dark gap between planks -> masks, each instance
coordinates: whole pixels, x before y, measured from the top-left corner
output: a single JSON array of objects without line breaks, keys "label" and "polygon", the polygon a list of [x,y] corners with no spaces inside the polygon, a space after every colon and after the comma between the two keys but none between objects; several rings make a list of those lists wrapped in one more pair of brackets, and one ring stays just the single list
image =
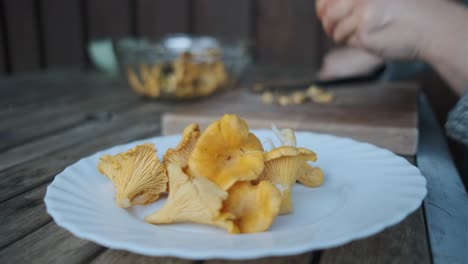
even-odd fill
[{"label": "dark gap between planks", "polygon": [[319,264],[321,259],[322,253],[324,251],[320,250],[316,250],[318,251],[314,251],[312,257],[310,261],[310,264]]},{"label": "dark gap between planks", "polygon": [[[36,137],[36,140],[29,140],[24,144],[17,144],[15,147],[27,146],[28,143],[31,143],[39,141],[43,139],[49,138],[55,135],[58,135],[64,132],[72,130],[73,128],[77,128],[81,125],[88,124],[99,121],[99,119],[96,119],[84,118],[84,120],[73,126],[66,127],[61,129],[59,129],[55,132],[50,133],[46,133],[43,137]],[[138,102],[134,102],[125,104],[118,106],[112,111],[114,112],[122,114],[122,113],[126,112],[136,105],[137,105]],[[16,166],[18,164],[13,164],[13,165],[5,167],[1,169],[0,168],[0,172],[2,172],[9,168],[13,166]],[[51,151],[53,152],[48,152],[42,154],[47,154],[55,152],[55,150]],[[58,148],[57,151],[59,151],[64,148],[67,148],[65,147],[61,148]],[[12,148],[7,148],[7,150],[10,150],[14,148]],[[30,160],[25,160],[22,162],[26,162]]]},{"label": "dark gap between planks", "polygon": [[[65,168],[63,168],[52,175],[51,175],[44,180],[40,181],[21,191],[20,191],[9,197],[0,201],[2,203],[13,199],[19,195],[23,194],[50,181],[50,178],[53,177],[62,170]],[[146,131],[140,134],[135,137],[129,138],[128,140],[124,140],[124,142],[117,142],[108,146],[99,146],[97,150],[93,152],[98,151],[104,148],[108,148],[114,146],[112,145],[121,144],[131,142],[139,139],[143,139],[155,135],[154,132],[155,131],[147,132]],[[62,152],[64,148],[61,148],[48,153],[49,156],[54,155],[58,155],[58,153]],[[21,163],[1,171],[0,170],[0,175],[10,169],[16,167],[21,167],[25,163]],[[78,145],[83,144],[82,142],[77,142],[65,148],[71,148]],[[123,127],[127,126],[127,124],[118,124],[117,127]],[[29,162],[41,159],[40,157],[27,161]],[[101,130],[101,134],[105,134],[105,132]],[[136,122],[142,122],[141,120]],[[116,133],[117,136],[120,133]],[[70,164],[74,163],[73,162],[69,163]],[[160,125],[159,128],[160,130]]]},{"label": "dark gap between planks", "polygon": [[[124,102],[116,108],[114,104],[112,107],[103,109],[104,111],[98,110],[85,111],[81,112],[76,108],[80,106],[78,104],[70,107],[65,106],[64,113],[67,113],[67,116],[59,116],[59,121],[63,118],[68,119],[68,114],[75,115],[76,120],[73,122],[65,124],[66,125],[54,124],[58,127],[36,134],[33,130],[31,136],[20,139],[16,138],[12,141],[3,143],[0,143],[0,151],[5,151],[34,141],[42,137],[44,138],[50,136],[58,134],[64,131],[72,129],[87,122],[94,121],[101,121],[105,122],[110,120],[114,116],[116,112],[124,111],[140,102],[136,101],[127,101],[129,102]],[[11,132],[15,129],[24,129],[32,125],[34,126],[38,123],[43,123],[44,120],[31,120],[31,122],[26,124],[21,124],[20,127],[11,127],[6,130]],[[39,118],[47,120],[52,118],[53,115],[58,115],[61,113],[50,113],[50,116],[46,115]],[[92,104],[99,104],[104,102],[97,101]],[[23,118],[28,118],[26,114]]]},{"label": "dark gap between planks", "polygon": [[[1,202],[2,204],[18,197],[25,194],[26,193],[31,192],[43,187],[45,185],[49,185],[52,181],[55,176],[54,172],[53,175],[51,175],[45,180],[29,186],[30,188],[27,189],[19,193],[12,197]],[[51,222],[52,222],[52,219],[49,215],[49,220],[42,224],[35,227],[28,233],[20,236],[10,241],[1,247],[0,250],[5,248],[14,243],[20,240],[39,229]],[[127,141],[130,142],[148,137],[152,135],[154,135],[154,133],[150,132],[144,132],[136,137],[129,140]],[[42,199],[41,204],[42,205],[43,204],[43,200]],[[122,142],[117,143],[122,145]]]}]

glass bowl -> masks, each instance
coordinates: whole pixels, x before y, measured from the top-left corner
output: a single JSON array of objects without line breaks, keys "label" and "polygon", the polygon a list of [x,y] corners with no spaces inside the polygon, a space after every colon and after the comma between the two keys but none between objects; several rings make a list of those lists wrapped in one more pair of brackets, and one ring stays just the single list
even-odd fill
[{"label": "glass bowl", "polygon": [[159,41],[154,42],[141,38],[128,38],[117,41],[114,46],[121,71],[132,89],[139,94],[148,97],[166,99],[193,99],[208,96],[214,93],[231,88],[238,79],[250,61],[248,42],[243,40],[222,40],[204,36],[194,36],[177,34],[168,36]]}]

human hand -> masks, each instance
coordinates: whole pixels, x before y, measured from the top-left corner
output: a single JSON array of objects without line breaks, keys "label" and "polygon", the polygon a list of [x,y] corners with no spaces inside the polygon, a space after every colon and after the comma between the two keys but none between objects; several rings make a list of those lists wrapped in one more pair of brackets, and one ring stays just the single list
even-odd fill
[{"label": "human hand", "polygon": [[318,76],[319,79],[324,81],[329,80],[356,77],[370,74],[379,68],[384,63],[383,59],[364,50],[350,47],[344,47],[331,50],[325,56],[320,70]]},{"label": "human hand", "polygon": [[327,34],[337,42],[368,50],[383,57],[402,59],[419,59],[431,43],[431,29],[438,19],[434,17],[444,11],[443,0],[321,0],[317,0],[316,5],[317,13]]}]

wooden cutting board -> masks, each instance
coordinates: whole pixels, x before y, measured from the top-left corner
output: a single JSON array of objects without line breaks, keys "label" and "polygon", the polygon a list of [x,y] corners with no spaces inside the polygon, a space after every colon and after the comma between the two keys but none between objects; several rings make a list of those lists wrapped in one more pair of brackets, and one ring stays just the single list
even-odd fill
[{"label": "wooden cutting board", "polygon": [[162,118],[163,135],[181,133],[184,127],[191,122],[197,122],[204,128],[211,122],[217,119],[225,113],[236,113],[247,120],[251,128],[271,128],[272,122],[279,127],[288,127],[300,131],[310,131],[333,134],[371,143],[388,149],[398,154],[407,155],[414,155],[416,152],[418,135],[417,118],[418,86],[414,83],[373,83],[366,84],[343,86],[331,89],[335,96],[335,100],[330,104],[315,104],[310,102],[302,105],[287,106],[271,105],[262,104],[260,96],[245,89],[240,89],[222,94],[196,103],[192,103],[174,111],[165,113]]}]

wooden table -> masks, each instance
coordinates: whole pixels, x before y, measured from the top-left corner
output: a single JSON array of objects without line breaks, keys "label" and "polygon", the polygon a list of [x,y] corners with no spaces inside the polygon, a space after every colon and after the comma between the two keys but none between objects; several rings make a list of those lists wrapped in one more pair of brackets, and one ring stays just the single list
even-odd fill
[{"label": "wooden table", "polygon": [[[95,72],[64,71],[21,75],[0,80],[0,263],[79,263],[83,262],[104,263],[195,263],[195,261],[161,257],[147,257],[123,251],[110,250],[94,243],[76,238],[67,231],[58,227],[46,212],[43,200],[47,186],[56,174],[80,158],[105,148],[143,138],[159,135],[161,130],[160,123],[161,113],[178,108],[180,104],[158,102],[142,99],[134,95],[122,81]],[[466,233],[466,229],[452,230],[454,224],[463,224],[467,215],[454,210],[450,204],[456,203],[457,210],[466,211],[466,193],[443,191],[444,183],[432,184],[438,173],[451,172],[446,176],[451,184],[457,184],[457,175],[447,151],[446,144],[424,99],[421,99],[420,124],[423,129],[420,138],[420,149],[426,151],[408,159],[418,163],[428,180],[429,194],[424,207],[419,209],[399,224],[389,228],[374,236],[331,249],[292,256],[243,261],[243,263],[429,263],[445,263],[450,260],[454,263],[467,263],[466,239],[457,240]],[[444,163],[440,166],[431,166],[434,152]],[[238,263],[234,261],[209,260],[202,263]],[[428,140],[436,143],[427,145]],[[440,199],[441,192],[445,196]]]}]

